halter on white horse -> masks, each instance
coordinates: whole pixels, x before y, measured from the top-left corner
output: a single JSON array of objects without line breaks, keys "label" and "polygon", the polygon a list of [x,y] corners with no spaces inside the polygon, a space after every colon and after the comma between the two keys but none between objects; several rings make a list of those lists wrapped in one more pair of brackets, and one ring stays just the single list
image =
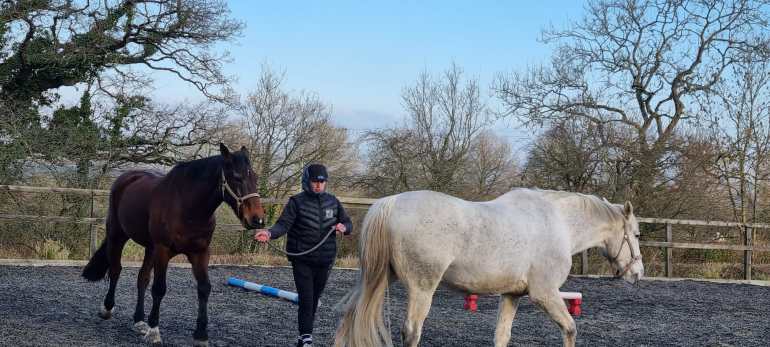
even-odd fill
[{"label": "halter on white horse", "polygon": [[608,260],[614,263],[619,263],[618,259],[620,256],[623,249],[623,246],[627,244],[632,257],[630,263],[629,261],[622,271],[620,269],[616,270],[614,278],[622,278],[637,262],[641,263],[642,257],[640,253],[634,254],[636,253],[631,243],[629,235],[629,231],[624,227],[624,234],[623,239],[616,255],[612,257],[607,254]]}]

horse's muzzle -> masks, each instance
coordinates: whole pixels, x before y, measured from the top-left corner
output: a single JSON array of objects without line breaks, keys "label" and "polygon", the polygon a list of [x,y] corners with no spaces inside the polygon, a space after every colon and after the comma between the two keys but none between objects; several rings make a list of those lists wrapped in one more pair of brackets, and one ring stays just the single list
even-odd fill
[{"label": "horse's muzzle", "polygon": [[253,229],[259,229],[263,228],[265,224],[263,219],[258,217],[255,217],[248,221],[248,228]]}]

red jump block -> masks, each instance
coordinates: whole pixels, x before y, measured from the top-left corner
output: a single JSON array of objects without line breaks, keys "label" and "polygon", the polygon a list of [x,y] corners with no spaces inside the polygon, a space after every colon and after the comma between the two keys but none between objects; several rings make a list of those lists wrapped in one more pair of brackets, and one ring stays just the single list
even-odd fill
[{"label": "red jump block", "polygon": [[582,299],[582,294],[578,292],[560,292],[561,297],[567,302],[567,307],[570,314],[576,317],[581,315],[582,311],[581,309]]},{"label": "red jump block", "polygon": [[[560,297],[567,302],[567,307],[570,314],[576,317],[581,315],[582,294],[578,292],[560,292]],[[469,294],[465,296],[465,301],[463,307],[466,310],[473,312],[477,311],[477,305],[478,295],[474,294]]]},{"label": "red jump block", "polygon": [[467,294],[465,298],[465,302],[463,306],[464,309],[473,312],[477,311],[477,303],[478,295],[474,294]]}]

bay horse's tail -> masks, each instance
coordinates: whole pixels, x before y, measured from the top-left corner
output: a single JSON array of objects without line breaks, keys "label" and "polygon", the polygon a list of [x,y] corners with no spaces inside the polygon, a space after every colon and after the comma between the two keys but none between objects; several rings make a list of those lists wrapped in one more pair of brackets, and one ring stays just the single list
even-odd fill
[{"label": "bay horse's tail", "polygon": [[389,284],[391,253],[391,243],[387,220],[393,208],[396,196],[389,196],[379,200],[370,208],[365,217],[360,235],[359,253],[360,261],[360,271],[357,284],[341,301],[345,312],[336,333],[334,345],[340,347],[373,346],[392,346],[389,328],[383,323],[383,309],[386,290]]},{"label": "bay horse's tail", "polygon": [[109,261],[107,253],[107,239],[105,239],[86,265],[82,273],[82,277],[89,281],[98,281],[105,278],[109,267]]},{"label": "bay horse's tail", "polygon": [[82,277],[89,281],[99,281],[105,278],[110,266],[109,262],[108,247],[114,226],[110,225],[117,222],[117,217],[118,201],[124,190],[129,184],[140,177],[133,172],[129,172],[123,174],[116,179],[111,188],[109,199],[109,203],[106,221],[106,230],[105,237],[98,249],[93,255],[83,270]]}]

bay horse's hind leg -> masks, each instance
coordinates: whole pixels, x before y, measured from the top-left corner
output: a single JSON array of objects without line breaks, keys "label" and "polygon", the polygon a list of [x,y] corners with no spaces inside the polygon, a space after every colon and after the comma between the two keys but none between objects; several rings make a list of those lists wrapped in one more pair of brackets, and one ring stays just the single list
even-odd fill
[{"label": "bay horse's hind leg", "polygon": [[145,317],[144,308],[146,289],[149,283],[153,263],[152,252],[152,247],[146,247],[145,249],[143,261],[137,277],[137,301],[135,309],[133,330],[139,334],[145,335],[149,329],[149,325],[144,321]]},{"label": "bay horse's hind leg", "polygon": [[561,329],[563,337],[563,345],[566,347],[574,347],[576,340],[576,326],[574,321],[567,309],[566,305],[560,295],[558,289],[534,292],[531,290],[529,294],[532,301],[546,312],[550,317]]},{"label": "bay horse's hind leg", "polygon": [[207,314],[207,304],[211,290],[211,286],[208,274],[209,251],[207,248],[205,252],[189,254],[188,258],[192,266],[192,272],[197,282],[198,306],[198,312],[195,331],[193,335],[195,346],[208,346],[208,336],[207,325],[208,321]]},{"label": "bay horse's hind leg", "polygon": [[154,276],[151,291],[153,299],[153,303],[148,322],[150,328],[145,336],[146,340],[154,345],[161,345],[162,341],[159,329],[159,312],[161,302],[166,293],[166,279],[168,263],[172,256],[170,250],[166,246],[156,245],[153,249],[153,272]]},{"label": "bay horse's hind leg", "polygon": [[112,317],[112,313],[115,303],[115,290],[122,268],[121,261],[122,251],[128,239],[120,230],[115,230],[107,244],[107,250],[109,262],[109,288],[104,300],[104,305],[102,310],[99,314],[100,317],[104,319],[109,319]]}]

